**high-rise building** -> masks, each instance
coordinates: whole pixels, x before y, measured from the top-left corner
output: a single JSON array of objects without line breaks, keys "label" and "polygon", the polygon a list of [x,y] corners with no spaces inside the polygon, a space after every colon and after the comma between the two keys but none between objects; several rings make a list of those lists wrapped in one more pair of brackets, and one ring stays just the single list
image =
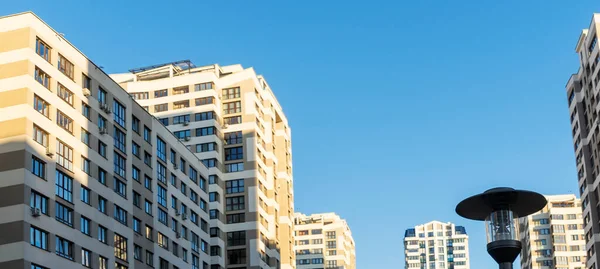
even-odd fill
[{"label": "high-rise building", "polygon": [[295,238],[296,265],[298,269],[328,268],[339,269],[356,269],[356,257],[354,240],[347,222],[335,213],[327,213],[307,215],[296,213],[294,222]]},{"label": "high-rise building", "polygon": [[222,66],[218,65],[196,66],[187,60],[133,69],[128,73],[111,75],[137,102],[154,116],[199,158],[209,172],[210,226],[215,228],[213,236],[218,237],[222,231],[225,241],[225,265],[230,266],[245,266],[249,268],[295,268],[295,255],[293,251],[293,190],[291,146],[291,131],[281,107],[263,76],[257,75],[252,68],[244,68],[239,65]]},{"label": "high-rise building", "polygon": [[[225,236],[219,236],[218,231],[226,217],[208,211],[218,207],[210,202],[209,180],[213,173],[176,137],[95,64],[65,39],[64,35],[54,30],[31,12],[0,17],[0,269],[117,268],[204,269],[224,268]],[[238,253],[239,264],[245,264],[250,257],[244,253]]]},{"label": "high-rise building", "polygon": [[452,223],[445,223],[437,221],[432,221],[406,230],[404,240],[405,268],[436,269],[466,269],[470,268],[469,261],[469,253],[468,236],[463,226],[456,226]]},{"label": "high-rise building", "polygon": [[519,218],[519,226],[522,246],[521,259],[521,269],[541,269],[545,268],[568,269],[586,269],[586,255],[582,213],[581,206],[581,201],[572,194],[567,195],[561,195],[545,196],[548,201],[547,206],[538,212],[523,218]]},{"label": "high-rise building", "polygon": [[600,130],[599,119],[600,109],[599,105],[600,99],[599,93],[600,76],[599,71],[600,55],[598,41],[600,26],[600,14],[594,14],[589,29],[583,30],[578,40],[575,50],[579,56],[580,66],[578,72],[572,75],[567,83],[566,88],[567,93],[576,163],[578,174],[578,184],[582,202],[586,243],[587,268],[598,269],[600,258],[596,253],[596,249],[600,249],[600,210],[598,210],[600,193],[598,186],[600,182],[600,158],[599,154],[600,148]]}]

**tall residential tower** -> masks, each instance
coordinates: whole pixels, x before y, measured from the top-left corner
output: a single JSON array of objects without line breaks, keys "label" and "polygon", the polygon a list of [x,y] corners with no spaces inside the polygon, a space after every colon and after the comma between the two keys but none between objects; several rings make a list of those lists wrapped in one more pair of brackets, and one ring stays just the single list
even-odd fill
[{"label": "tall residential tower", "polygon": [[416,226],[405,231],[404,243],[405,255],[405,268],[434,269],[470,269],[469,260],[468,234],[463,226],[456,226],[452,223],[444,223],[437,221],[433,221],[428,223]]},{"label": "tall residential tower", "polygon": [[[32,13],[28,12],[0,18],[0,269],[52,269],[73,268],[116,269],[135,268],[179,269],[219,269],[224,267],[225,236],[213,235],[213,230],[223,226],[223,217],[210,221],[209,209],[218,207],[209,203],[210,192],[207,180],[214,174],[167,129],[114,81],[67,40]],[[240,254],[239,259],[247,257]]]},{"label": "tall residential tower", "polygon": [[349,227],[346,221],[334,213],[327,213],[307,215],[295,213],[295,249],[297,260],[297,269],[304,269],[322,268],[345,269],[356,269],[356,261],[355,244]]},{"label": "tall residential tower", "polygon": [[600,249],[600,216],[599,203],[600,191],[598,187],[600,180],[598,176],[600,172],[600,97],[599,93],[600,87],[600,76],[599,72],[600,55],[598,43],[600,20],[600,14],[594,14],[589,29],[582,30],[575,49],[579,56],[580,64],[578,72],[572,75],[568,81],[566,87],[571,125],[578,177],[578,184],[582,201],[587,260],[586,269],[598,269],[600,258],[596,253],[596,249]]},{"label": "tall residential tower", "polygon": [[585,239],[584,235],[581,202],[575,195],[560,195],[546,196],[548,203],[544,209],[527,217],[519,219],[520,233],[522,245],[521,259],[521,269],[542,269],[546,268],[569,269],[581,269],[586,268],[585,264],[586,260]]},{"label": "tall residential tower", "polygon": [[226,236],[225,261],[227,266],[246,266],[242,268],[295,268],[295,255],[293,251],[293,187],[292,172],[291,131],[282,109],[265,79],[251,68],[244,68],[239,65],[222,66],[218,65],[197,66],[186,60],[133,69],[128,73],[111,75],[142,107],[151,113],[200,159],[209,172],[209,199],[211,236],[219,237],[221,231]]}]

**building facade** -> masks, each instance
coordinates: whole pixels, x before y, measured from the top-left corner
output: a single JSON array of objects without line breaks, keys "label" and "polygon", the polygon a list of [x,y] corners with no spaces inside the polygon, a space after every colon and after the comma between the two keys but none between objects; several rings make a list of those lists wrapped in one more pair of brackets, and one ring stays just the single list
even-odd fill
[{"label": "building facade", "polygon": [[600,58],[598,42],[600,19],[600,14],[594,14],[589,28],[582,31],[575,49],[579,56],[580,63],[579,70],[571,76],[567,83],[566,87],[575,155],[578,177],[578,185],[582,201],[587,261],[586,268],[597,269],[600,262],[599,256],[595,253],[600,247],[600,218],[599,203],[600,191],[598,187],[600,180],[598,176],[600,172],[600,126],[598,122],[600,114],[599,99],[600,80],[599,69]]},{"label": "building facade", "polygon": [[433,221],[428,223],[416,226],[405,231],[404,243],[405,255],[405,268],[434,269],[466,269],[470,268],[468,237],[464,226],[456,226],[452,223],[444,223],[437,221]]},{"label": "building facade", "polygon": [[[209,185],[215,174],[199,161],[197,157],[157,119],[152,116],[113,80],[61,35],[31,12],[0,17],[0,164],[0,269],[114,268],[205,269],[225,268],[226,234],[221,232],[223,216],[214,217],[212,208],[222,208],[209,202],[211,191],[224,191],[224,184]],[[238,253],[237,259],[246,259],[245,253]]]},{"label": "building facade", "polygon": [[522,243],[521,264],[521,269],[542,269],[546,268],[567,269],[584,269],[586,260],[585,239],[584,234],[581,201],[574,195],[561,195],[545,196],[548,201],[547,206],[538,212],[523,218],[519,219],[520,238]]},{"label": "building facade", "polygon": [[298,269],[314,269],[323,268],[346,269],[356,269],[356,261],[355,244],[349,227],[346,221],[334,213],[329,213],[306,215],[299,213],[295,213],[295,240],[296,263]]},{"label": "building facade", "polygon": [[128,73],[111,75],[143,107],[153,115],[199,158],[212,176],[209,185],[211,216],[210,225],[217,227],[226,234],[225,261],[226,266],[245,266],[249,268],[295,268],[295,255],[293,251],[293,191],[291,145],[291,132],[286,118],[270,87],[262,76],[256,74],[253,69],[235,65],[225,66],[213,65],[197,67],[189,61],[175,62],[134,69]]}]

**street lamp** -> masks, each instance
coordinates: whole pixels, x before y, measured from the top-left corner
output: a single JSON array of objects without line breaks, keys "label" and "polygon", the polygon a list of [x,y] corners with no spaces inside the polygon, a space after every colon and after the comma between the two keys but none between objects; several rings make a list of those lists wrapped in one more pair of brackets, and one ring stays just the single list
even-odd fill
[{"label": "street lamp", "polygon": [[512,269],[514,261],[519,254],[522,247],[518,237],[518,218],[527,216],[540,210],[546,206],[547,201],[543,195],[534,192],[503,187],[491,189],[463,200],[456,206],[456,213],[465,218],[473,220],[485,221],[487,238],[487,250],[490,255],[499,265],[499,269]]}]

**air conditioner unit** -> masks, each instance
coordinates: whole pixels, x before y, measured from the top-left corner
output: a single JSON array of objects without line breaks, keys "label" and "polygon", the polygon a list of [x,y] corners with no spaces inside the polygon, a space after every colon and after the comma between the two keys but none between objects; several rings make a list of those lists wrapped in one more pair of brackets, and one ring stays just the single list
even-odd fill
[{"label": "air conditioner unit", "polygon": [[185,137],[184,140],[186,141],[190,141],[191,138],[189,137]]},{"label": "air conditioner unit", "polygon": [[181,238],[181,234],[177,232],[176,233],[176,238],[179,238],[177,239]]},{"label": "air conditioner unit", "polygon": [[111,112],[110,106],[107,104],[103,104],[102,106],[102,110],[108,114],[112,113]]},{"label": "air conditioner unit", "polygon": [[54,153],[49,149],[51,148],[46,148],[46,155],[50,157],[53,157]]},{"label": "air conditioner unit", "polygon": [[173,164],[173,169],[177,170],[178,168],[177,164],[173,163],[172,166]]},{"label": "air conditioner unit", "polygon": [[103,127],[99,128],[99,131],[101,135],[109,134],[108,133],[108,132],[106,128],[101,128]]},{"label": "air conditioner unit", "polygon": [[182,220],[186,220],[187,219],[187,215],[185,213],[181,214],[181,216]]},{"label": "air conditioner unit", "polygon": [[189,125],[189,121],[184,121],[183,124],[184,126],[188,126]]},{"label": "air conditioner unit", "polygon": [[31,208],[31,215],[35,217],[39,217],[41,214],[41,210],[38,208]]},{"label": "air conditioner unit", "polygon": [[176,210],[176,216],[180,216],[182,214],[180,212]]},{"label": "air conditioner unit", "polygon": [[83,92],[84,96],[89,97],[91,95],[91,91],[87,88],[83,88]]}]

